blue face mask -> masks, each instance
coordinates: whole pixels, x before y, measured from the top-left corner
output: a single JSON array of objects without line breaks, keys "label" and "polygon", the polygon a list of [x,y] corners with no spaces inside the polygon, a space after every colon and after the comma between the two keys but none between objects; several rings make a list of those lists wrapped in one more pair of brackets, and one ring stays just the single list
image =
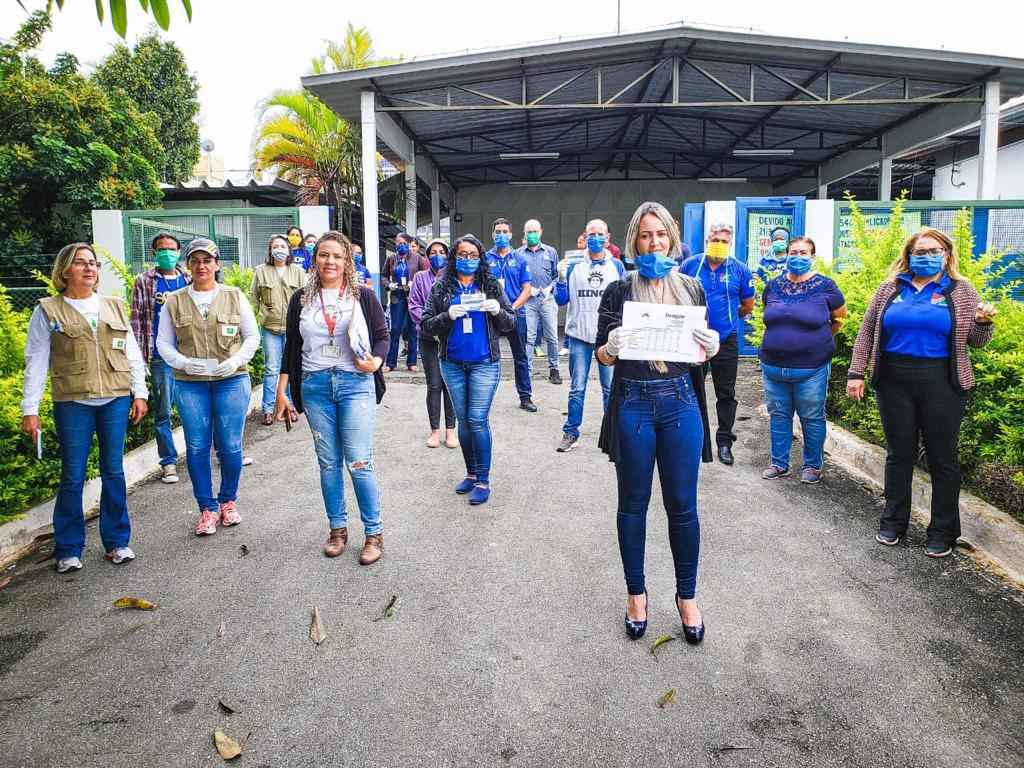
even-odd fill
[{"label": "blue face mask", "polygon": [[942,271],[943,263],[943,257],[940,255],[917,255],[911,254],[909,260],[909,268],[913,275],[920,277],[930,277],[935,275]]},{"label": "blue face mask", "polygon": [[435,270],[439,270],[444,267],[447,261],[447,257],[442,254],[435,254],[430,256],[430,263],[431,267]]},{"label": "blue face mask", "polygon": [[479,258],[457,258],[455,266],[458,274],[465,276],[470,276],[475,275],[479,268],[480,262]]},{"label": "blue face mask", "polygon": [[789,272],[797,276],[801,276],[807,273],[811,268],[812,262],[809,257],[801,256],[794,256],[792,255],[787,257],[786,264]]},{"label": "blue face mask", "polygon": [[408,244],[404,242],[399,242],[396,247],[396,253],[400,256],[406,256],[410,252],[410,248]]},{"label": "blue face mask", "polygon": [[605,244],[605,238],[603,235],[595,234],[588,234],[586,242],[588,251],[593,254],[597,254],[603,251]]},{"label": "blue face mask", "polygon": [[500,249],[506,248],[510,245],[511,237],[508,233],[494,233],[493,237],[495,246]]},{"label": "blue face mask", "polygon": [[661,279],[666,275],[676,266],[676,262],[674,258],[670,256],[657,253],[637,254],[636,261],[640,275],[648,279]]}]

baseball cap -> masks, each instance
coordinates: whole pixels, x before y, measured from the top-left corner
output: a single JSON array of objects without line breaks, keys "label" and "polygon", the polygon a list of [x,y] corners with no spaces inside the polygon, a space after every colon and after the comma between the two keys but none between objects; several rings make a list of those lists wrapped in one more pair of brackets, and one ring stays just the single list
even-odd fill
[{"label": "baseball cap", "polygon": [[184,257],[186,261],[196,252],[204,252],[218,259],[219,259],[219,250],[215,242],[208,238],[198,237],[189,242],[185,249]]}]

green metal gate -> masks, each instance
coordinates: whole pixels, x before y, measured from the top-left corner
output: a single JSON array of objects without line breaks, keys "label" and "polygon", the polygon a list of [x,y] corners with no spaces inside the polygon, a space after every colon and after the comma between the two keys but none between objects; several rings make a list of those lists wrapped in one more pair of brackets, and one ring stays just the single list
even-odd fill
[{"label": "green metal gate", "polygon": [[232,209],[219,208],[201,209],[128,210],[123,212],[123,229],[125,261],[134,274],[139,272],[152,263],[151,240],[158,232],[168,232],[179,239],[183,247],[194,238],[201,237],[212,239],[218,246],[222,265],[227,266],[234,263],[248,268],[264,262],[269,238],[275,234],[284,234],[288,227],[299,224],[299,210],[293,207],[256,208]]}]

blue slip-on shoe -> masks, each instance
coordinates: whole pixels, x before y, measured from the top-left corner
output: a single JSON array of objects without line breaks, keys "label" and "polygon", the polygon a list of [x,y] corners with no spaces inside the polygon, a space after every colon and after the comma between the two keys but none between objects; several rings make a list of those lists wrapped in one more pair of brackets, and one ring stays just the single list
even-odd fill
[{"label": "blue slip-on shoe", "polygon": [[467,477],[458,484],[455,488],[455,493],[462,495],[469,493],[473,488],[476,482],[475,478],[471,478]]},{"label": "blue slip-on shoe", "polygon": [[488,501],[490,493],[490,489],[488,485],[476,484],[472,489],[469,499],[469,503],[472,505],[480,505],[485,503]]}]

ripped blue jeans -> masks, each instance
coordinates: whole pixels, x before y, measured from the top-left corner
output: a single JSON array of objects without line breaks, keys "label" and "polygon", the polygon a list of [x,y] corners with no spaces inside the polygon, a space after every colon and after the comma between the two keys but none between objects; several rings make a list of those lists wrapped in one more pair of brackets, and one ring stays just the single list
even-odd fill
[{"label": "ripped blue jeans", "polygon": [[352,480],[365,535],[379,535],[382,530],[379,488],[375,476],[373,457],[373,439],[376,403],[373,375],[336,369],[302,373],[301,387],[303,408],[312,432],[319,465],[321,488],[330,528],[348,527],[342,467],[346,468]]}]

